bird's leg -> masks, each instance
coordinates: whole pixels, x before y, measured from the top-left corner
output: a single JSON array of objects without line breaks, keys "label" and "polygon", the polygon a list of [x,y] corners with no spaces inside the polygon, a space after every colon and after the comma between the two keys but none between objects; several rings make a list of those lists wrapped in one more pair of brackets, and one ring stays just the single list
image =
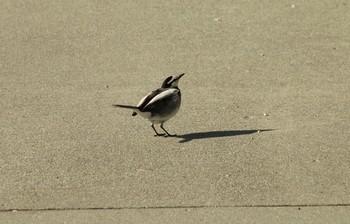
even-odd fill
[{"label": "bird's leg", "polygon": [[165,130],[163,126],[164,122],[162,123],[161,123],[160,127],[164,130],[167,135],[167,136],[172,137],[177,135],[175,134],[173,134],[173,135],[169,133]]},{"label": "bird's leg", "polygon": [[159,134],[156,130],[153,123],[152,122],[151,126],[155,132],[156,134],[153,136],[162,136],[165,134]]}]

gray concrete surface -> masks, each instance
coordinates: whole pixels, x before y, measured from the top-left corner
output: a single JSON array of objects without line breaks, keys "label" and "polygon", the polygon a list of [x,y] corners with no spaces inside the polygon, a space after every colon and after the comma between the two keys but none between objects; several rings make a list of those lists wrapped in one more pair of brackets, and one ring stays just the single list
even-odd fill
[{"label": "gray concrete surface", "polygon": [[[298,215],[297,206],[313,206],[301,211],[307,221],[324,211],[321,220],[349,220],[350,190],[349,184],[350,170],[350,82],[349,65],[350,7],[347,1],[314,0],[308,1],[152,1],[145,3],[126,1],[15,1],[3,0],[0,5],[0,86],[1,90],[0,111],[0,219],[18,221],[40,217],[44,220],[57,220],[64,215],[67,222],[86,216],[91,217],[107,216],[127,218],[137,213],[140,220],[153,214],[157,216],[165,209],[144,210],[143,207],[170,208],[166,213],[196,219],[207,216],[209,221],[219,215],[229,219],[239,214],[248,220],[277,216],[286,221]],[[112,108],[113,103],[136,104],[142,96],[161,84],[165,77],[186,72],[180,84],[183,96],[182,108],[177,116],[166,124],[168,131],[180,135],[176,138],[155,138],[148,122],[138,117],[130,117],[130,111]],[[182,214],[185,208],[194,210],[187,216]],[[271,208],[259,208],[250,206],[271,206]]]},{"label": "gray concrete surface", "polygon": [[[12,212],[5,213],[0,216],[3,218],[3,223],[10,224],[21,224],[34,223],[38,224],[45,223],[66,223],[79,224],[102,223],[187,223],[225,223],[229,224],[234,223],[248,224],[253,223],[265,224],[277,223],[320,224],[339,223],[348,224],[350,211],[349,207],[333,207],[299,208],[294,208],[198,208],[194,209],[190,208],[172,209],[142,209],[110,210],[74,211],[70,210],[66,211]],[[16,216],[15,220],[12,218]]]}]

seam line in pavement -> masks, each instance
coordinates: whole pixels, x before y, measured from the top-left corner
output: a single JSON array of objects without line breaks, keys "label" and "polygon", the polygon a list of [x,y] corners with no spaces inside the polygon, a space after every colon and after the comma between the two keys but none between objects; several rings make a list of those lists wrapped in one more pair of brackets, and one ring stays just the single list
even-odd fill
[{"label": "seam line in pavement", "polygon": [[281,204],[283,205],[247,205],[225,206],[205,206],[207,205],[199,206],[162,206],[156,207],[158,206],[142,207],[103,207],[97,208],[99,207],[85,208],[59,208],[25,209],[0,209],[0,212],[29,212],[52,211],[76,211],[103,210],[131,210],[154,209],[189,209],[212,208],[294,208],[317,207],[350,207],[350,204],[312,204],[290,205],[285,205]]}]

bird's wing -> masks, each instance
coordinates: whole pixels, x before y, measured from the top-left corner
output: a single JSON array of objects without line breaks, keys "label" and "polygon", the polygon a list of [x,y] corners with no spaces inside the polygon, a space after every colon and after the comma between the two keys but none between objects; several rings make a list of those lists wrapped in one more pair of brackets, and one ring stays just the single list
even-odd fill
[{"label": "bird's wing", "polygon": [[175,96],[173,95],[179,92],[179,90],[178,89],[172,88],[170,89],[164,89],[152,98],[143,108],[144,109],[148,108],[146,107],[151,107],[152,104],[157,104],[157,103],[162,101],[162,100],[167,98],[170,97]]},{"label": "bird's wing", "polygon": [[164,90],[162,88],[158,88],[160,89],[157,89],[153,91],[140,100],[139,104],[136,106],[141,109],[145,107],[153,98],[161,92]]}]

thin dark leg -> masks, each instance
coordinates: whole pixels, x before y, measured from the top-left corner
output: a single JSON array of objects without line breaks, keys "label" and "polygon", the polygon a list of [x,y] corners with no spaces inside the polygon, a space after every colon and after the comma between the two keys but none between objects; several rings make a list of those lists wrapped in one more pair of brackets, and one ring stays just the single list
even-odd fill
[{"label": "thin dark leg", "polygon": [[153,123],[152,122],[151,126],[155,132],[156,134],[153,136],[162,136],[165,134],[159,134],[156,130]]},{"label": "thin dark leg", "polygon": [[164,130],[167,135],[167,136],[172,137],[177,135],[175,134],[173,134],[173,135],[169,133],[164,129],[163,124],[165,123],[161,123],[160,127]]}]

